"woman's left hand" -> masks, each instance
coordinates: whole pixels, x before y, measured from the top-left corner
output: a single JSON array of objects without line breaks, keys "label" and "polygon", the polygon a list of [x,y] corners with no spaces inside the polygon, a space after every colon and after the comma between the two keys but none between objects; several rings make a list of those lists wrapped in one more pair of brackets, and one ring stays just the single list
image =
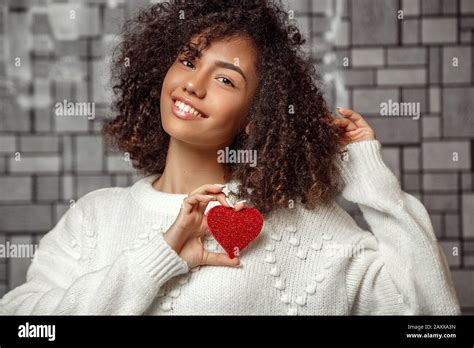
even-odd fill
[{"label": "woman's left hand", "polygon": [[372,128],[366,122],[361,115],[350,109],[342,108],[337,108],[338,113],[344,117],[342,118],[335,118],[333,121],[336,126],[340,127],[345,129],[344,138],[343,140],[345,145],[352,143],[361,141],[366,140],[375,140],[375,134]]}]

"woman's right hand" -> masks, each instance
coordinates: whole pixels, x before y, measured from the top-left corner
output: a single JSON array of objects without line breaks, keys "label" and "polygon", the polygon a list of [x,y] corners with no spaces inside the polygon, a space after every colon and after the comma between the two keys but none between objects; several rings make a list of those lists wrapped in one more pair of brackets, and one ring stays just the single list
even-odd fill
[{"label": "woman's right hand", "polygon": [[207,229],[207,222],[204,214],[208,204],[211,201],[218,201],[223,205],[229,208],[233,208],[237,211],[241,210],[246,207],[244,202],[237,203],[235,206],[230,206],[223,191],[225,185],[215,184],[208,184],[200,187],[191,193],[184,199],[182,207],[178,216],[175,221],[165,234],[164,238],[183,260],[187,262],[189,269],[201,265],[228,266],[240,266],[240,261],[237,257],[231,259],[224,253],[215,253],[205,250],[202,239]]}]

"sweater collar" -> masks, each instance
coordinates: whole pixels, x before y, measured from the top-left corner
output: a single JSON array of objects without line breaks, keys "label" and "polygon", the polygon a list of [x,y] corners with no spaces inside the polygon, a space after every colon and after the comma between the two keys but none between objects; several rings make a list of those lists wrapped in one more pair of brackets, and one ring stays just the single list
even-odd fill
[{"label": "sweater collar", "polygon": [[[135,201],[146,210],[172,214],[178,213],[181,207],[183,201],[187,194],[177,194],[158,191],[152,186],[154,181],[161,175],[159,174],[154,174],[142,178],[133,184],[130,189],[131,194]],[[232,180],[227,183],[228,189],[235,193],[238,193],[239,185],[238,180]],[[212,206],[220,204],[217,202],[210,202],[208,208],[209,210]]]}]

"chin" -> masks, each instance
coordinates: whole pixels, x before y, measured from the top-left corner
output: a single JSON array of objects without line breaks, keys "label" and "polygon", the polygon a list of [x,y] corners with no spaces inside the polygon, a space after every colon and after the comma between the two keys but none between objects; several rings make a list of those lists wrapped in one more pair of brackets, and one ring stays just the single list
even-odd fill
[{"label": "chin", "polygon": [[190,126],[187,124],[181,124],[169,120],[162,122],[162,126],[164,130],[170,137],[183,142],[196,145],[202,144],[206,141],[202,137],[203,132],[197,132],[195,126]]}]

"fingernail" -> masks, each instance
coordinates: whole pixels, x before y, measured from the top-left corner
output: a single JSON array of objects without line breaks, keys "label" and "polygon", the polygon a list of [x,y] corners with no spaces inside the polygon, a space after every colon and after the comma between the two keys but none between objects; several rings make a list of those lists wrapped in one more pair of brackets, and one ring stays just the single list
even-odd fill
[{"label": "fingernail", "polygon": [[230,206],[233,208],[235,207],[229,199],[228,197],[225,197],[226,201],[229,205]]},{"label": "fingernail", "polygon": [[239,264],[236,266],[234,267],[238,268],[242,268],[243,267],[243,263],[239,261]]},{"label": "fingernail", "polygon": [[215,196],[207,195],[205,196],[211,199],[215,199]]},{"label": "fingernail", "polygon": [[246,200],[242,200],[237,202],[234,204],[236,205],[240,203],[244,203],[248,201]]},{"label": "fingernail", "polygon": [[223,188],[227,186],[226,184],[212,184],[218,187]]},{"label": "fingernail", "polygon": [[344,109],[340,107],[336,107],[337,110],[342,110]]}]

